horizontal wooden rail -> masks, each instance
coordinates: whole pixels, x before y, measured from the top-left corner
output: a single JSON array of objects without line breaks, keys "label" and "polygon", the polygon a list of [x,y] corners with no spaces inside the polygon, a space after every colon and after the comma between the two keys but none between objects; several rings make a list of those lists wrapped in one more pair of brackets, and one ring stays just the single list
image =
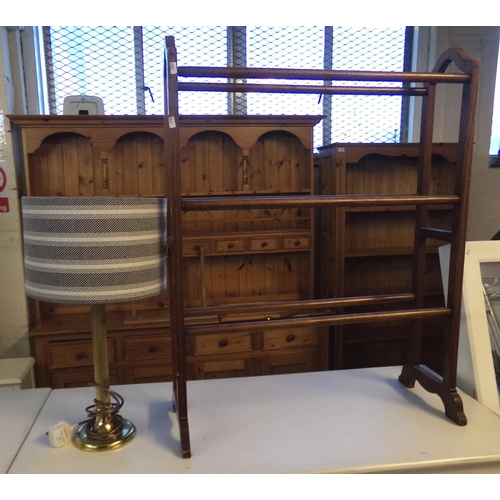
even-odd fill
[{"label": "horizontal wooden rail", "polygon": [[234,304],[215,306],[185,308],[186,316],[191,317],[210,315],[222,315],[244,313],[253,313],[264,312],[268,313],[281,312],[294,312],[306,310],[324,310],[343,307],[348,307],[401,302],[414,300],[415,296],[412,292],[402,294],[380,295],[347,298],[301,300],[282,302],[262,302],[239,304]]},{"label": "horizontal wooden rail", "polygon": [[460,203],[460,197],[453,195],[442,196],[436,195],[425,196],[421,195],[312,195],[250,196],[230,196],[205,198],[201,197],[182,197],[182,210],[189,211],[240,209],[253,209],[277,207],[284,208],[295,208],[336,207],[363,206],[367,207],[380,206],[432,205],[455,204]]},{"label": "horizontal wooden rail", "polygon": [[294,79],[311,80],[354,81],[376,81],[383,82],[391,81],[411,83],[470,83],[470,74],[442,73],[422,73],[400,72],[370,71],[317,70],[313,69],[257,68],[203,67],[179,66],[177,70],[179,77],[213,77],[241,79],[250,78]]},{"label": "horizontal wooden rail", "polygon": [[188,326],[185,326],[187,335],[199,335],[241,332],[243,326],[246,331],[254,331],[267,330],[281,328],[293,328],[309,326],[316,327],[334,325],[356,324],[374,322],[409,320],[417,320],[447,316],[451,315],[451,309],[442,307],[444,308],[437,308],[417,309],[401,311],[375,312],[331,315],[323,316],[291,318],[248,321]]},{"label": "horizontal wooden rail", "polygon": [[178,86],[179,91],[206,92],[239,92],[246,93],[250,92],[273,93],[319,94],[363,95],[385,95],[414,96],[424,96],[428,94],[428,89],[420,87],[356,87],[339,86],[335,87],[331,86],[293,85],[267,84],[229,83],[203,83],[179,82]]}]

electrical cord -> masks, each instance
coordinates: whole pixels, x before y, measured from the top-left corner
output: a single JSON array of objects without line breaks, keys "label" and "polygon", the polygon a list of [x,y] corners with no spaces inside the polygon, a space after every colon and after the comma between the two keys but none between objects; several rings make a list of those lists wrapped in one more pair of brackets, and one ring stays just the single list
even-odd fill
[{"label": "electrical cord", "polygon": [[121,436],[123,425],[122,417],[118,413],[124,403],[124,399],[117,393],[106,387],[95,385],[96,388],[106,391],[110,397],[110,403],[104,403],[94,398],[94,404],[87,407],[86,411],[89,418],[79,423],[79,425],[87,424],[86,428],[86,432],[89,437],[95,440],[106,441],[113,441]]}]

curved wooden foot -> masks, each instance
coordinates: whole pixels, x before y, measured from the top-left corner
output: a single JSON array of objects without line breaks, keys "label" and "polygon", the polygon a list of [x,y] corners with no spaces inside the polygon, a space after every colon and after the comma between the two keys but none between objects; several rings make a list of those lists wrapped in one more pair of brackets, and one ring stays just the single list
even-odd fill
[{"label": "curved wooden foot", "polygon": [[467,419],[464,413],[463,404],[462,400],[455,388],[446,388],[442,380],[420,366],[404,365],[399,380],[402,384],[409,388],[413,388],[416,380],[420,383],[424,389],[431,393],[437,394],[441,399],[444,405],[446,417],[460,426],[465,426],[467,423]]},{"label": "curved wooden foot", "polygon": [[398,379],[403,385],[409,388],[413,388],[415,384],[416,378],[413,372],[413,367],[409,365],[404,365],[401,373]]},{"label": "curved wooden foot", "polygon": [[446,391],[444,389],[442,394],[439,394],[444,403],[445,409],[445,413],[447,417],[458,425],[463,426],[467,425],[467,418],[465,415],[463,408],[463,403],[461,398],[458,394],[456,390],[452,389]]}]

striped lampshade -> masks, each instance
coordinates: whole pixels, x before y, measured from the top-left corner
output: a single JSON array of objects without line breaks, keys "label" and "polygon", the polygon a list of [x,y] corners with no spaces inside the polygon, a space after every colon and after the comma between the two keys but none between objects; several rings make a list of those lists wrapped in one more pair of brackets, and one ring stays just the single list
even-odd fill
[{"label": "striped lampshade", "polygon": [[160,294],[166,287],[166,199],[162,198],[67,197],[22,197],[22,213],[24,233],[25,284],[26,295],[39,300],[54,303],[86,305],[119,303],[142,299]]}]

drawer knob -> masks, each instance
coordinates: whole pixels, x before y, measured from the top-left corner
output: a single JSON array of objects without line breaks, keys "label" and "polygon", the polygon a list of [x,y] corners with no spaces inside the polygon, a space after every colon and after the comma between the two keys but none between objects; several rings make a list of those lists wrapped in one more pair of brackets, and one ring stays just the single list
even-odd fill
[{"label": "drawer knob", "polygon": [[294,246],[300,246],[300,242],[301,241],[297,240],[294,242]]},{"label": "drawer knob", "polygon": [[153,345],[149,347],[149,352],[152,353],[156,352],[158,350],[158,346],[157,345]]},{"label": "drawer knob", "polygon": [[218,346],[221,348],[223,348],[227,346],[228,345],[228,341],[226,339],[222,339],[224,340],[219,341]]},{"label": "drawer knob", "polygon": [[287,339],[285,339],[287,343],[290,343],[294,341],[296,337],[294,336],[296,335],[290,334],[285,338]]},{"label": "drawer knob", "polygon": [[229,243],[227,246],[228,249],[232,249],[234,246],[234,244],[233,243]]},{"label": "drawer knob", "polygon": [[261,243],[261,247],[264,248],[266,247],[268,243],[265,241]]},{"label": "drawer knob", "polygon": [[77,359],[80,360],[84,359],[86,356],[84,352],[79,352],[76,356]]}]

